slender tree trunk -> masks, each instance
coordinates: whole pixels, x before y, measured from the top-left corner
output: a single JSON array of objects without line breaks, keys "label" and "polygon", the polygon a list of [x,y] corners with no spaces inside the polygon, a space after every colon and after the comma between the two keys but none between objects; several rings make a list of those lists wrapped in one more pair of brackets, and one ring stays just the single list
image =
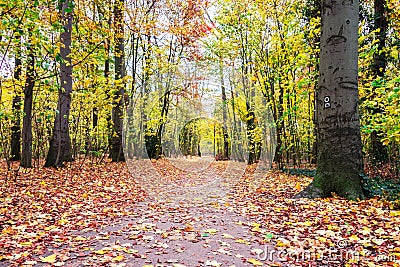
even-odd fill
[{"label": "slender tree trunk", "polygon": [[[105,40],[105,45],[106,57],[104,65],[104,76],[106,83],[107,90],[106,91],[106,99],[108,103],[110,100],[110,91],[108,88],[110,73],[110,50],[109,43],[110,43],[108,39]],[[111,113],[113,112],[109,112],[106,117],[107,125],[107,134],[108,142],[107,153],[110,149],[111,141],[113,131],[112,126],[112,118]],[[111,157],[111,153],[109,153],[109,157]]]},{"label": "slender tree trunk", "polygon": [[111,138],[111,142],[110,155],[113,162],[125,161],[123,150],[122,134],[123,128],[123,109],[124,85],[123,78],[125,77],[124,54],[124,12],[124,0],[116,0],[114,8],[114,16],[115,38],[115,79],[117,83],[117,91],[114,96],[114,101],[112,111],[113,133]]},{"label": "slender tree trunk", "polygon": [[142,41],[142,50],[144,54],[143,56],[142,65],[143,70],[142,74],[142,78],[141,99],[142,99],[140,108],[141,118],[141,126],[140,146],[139,150],[143,153],[142,158],[147,158],[145,157],[151,158],[151,150],[149,154],[149,149],[151,147],[150,140],[153,133],[148,124],[148,117],[145,111],[145,108],[147,103],[150,90],[149,82],[151,74],[150,65],[151,67],[151,44],[150,46],[151,37],[150,33],[147,33],[147,39]]},{"label": "slender tree trunk", "polygon": [[280,83],[279,86],[279,95],[277,101],[278,101],[276,105],[276,112],[277,116],[276,119],[277,141],[277,148],[276,148],[274,161],[277,163],[278,169],[282,169],[283,167],[283,159],[284,161],[283,154],[283,136],[285,131],[284,131],[283,104],[283,99],[284,93],[283,88]]},{"label": "slender tree trunk", "polygon": [[225,160],[229,160],[229,146],[227,130],[227,101],[225,84],[224,79],[224,72],[222,58],[220,58],[220,65],[219,63],[220,71],[219,69],[220,73],[221,93],[223,122],[223,142],[222,159]]},{"label": "slender tree trunk", "polygon": [[70,160],[71,156],[71,141],[69,131],[69,120],[72,86],[72,65],[70,56],[71,50],[72,25],[73,15],[73,0],[65,0],[60,2],[61,8],[61,18],[64,30],[61,34],[61,42],[60,53],[62,60],[60,63],[60,88],[58,92],[58,97],[57,112],[54,124],[54,128],[52,137],[50,141],[50,145],[45,164],[45,167],[62,167],[65,160]]},{"label": "slender tree trunk", "polygon": [[358,107],[358,20],[359,4],[358,0],[346,0],[342,1],[324,0],[322,16],[322,26],[319,87],[317,93],[317,135],[318,143],[317,174],[310,186],[296,197],[329,197],[333,191],[340,196],[350,199],[363,198],[361,183],[361,176],[363,172],[363,164]]},{"label": "slender tree trunk", "polygon": [[[17,161],[21,159],[21,131],[20,112],[21,106],[20,85],[20,81],[21,71],[22,65],[20,57],[20,51],[17,51],[15,56],[14,79],[14,83],[16,83],[16,89],[12,104],[13,113],[14,113],[13,125],[11,128],[12,133],[11,134],[11,142],[10,160]],[[17,37],[18,43],[19,50],[21,46],[21,37],[19,36]]]},{"label": "slender tree trunk", "polygon": [[23,121],[22,138],[22,155],[20,163],[21,167],[32,168],[32,114],[33,94],[33,90],[35,82],[35,59],[33,46],[29,38],[28,47],[28,58],[27,73],[26,82],[24,90],[24,105],[23,109],[24,113]]},{"label": "slender tree trunk", "polygon": [[257,140],[256,135],[257,135],[256,131],[258,126],[254,111],[251,110],[250,106],[247,102],[246,104],[247,110],[248,113],[246,119],[246,127],[248,142],[248,165],[258,162],[259,158],[259,154],[260,144]]},{"label": "slender tree trunk", "polygon": [[97,125],[98,127],[98,108],[96,107],[94,107],[92,111],[92,128],[95,133],[94,143],[93,148],[96,152],[97,151],[99,150],[99,139]]},{"label": "slender tree trunk", "polygon": [[[377,35],[378,43],[378,47],[377,51],[374,55],[374,60],[372,66],[372,74],[376,77],[383,78],[385,74],[387,63],[387,58],[386,53],[384,50],[386,46],[386,38],[388,27],[388,23],[386,15],[386,5],[385,0],[374,0],[374,26],[375,30],[378,30]],[[388,161],[388,154],[386,149],[381,140],[382,135],[382,131],[373,130],[370,135],[371,143],[370,151],[369,151],[373,161],[384,162]],[[370,112],[372,116],[384,112],[378,107],[373,107]],[[376,98],[377,95],[374,90],[372,93],[372,98]]]},{"label": "slender tree trunk", "polygon": [[236,117],[235,95],[232,88],[233,88],[232,83],[231,82],[231,99],[233,119],[234,127],[233,126],[234,130],[232,137],[232,146],[233,154],[237,154],[235,159],[240,162],[244,162],[245,160],[243,155],[242,144],[240,141],[241,135],[242,134],[240,122]]},{"label": "slender tree trunk", "polygon": [[[312,79],[314,81],[312,90],[309,94],[309,108],[312,113],[310,113],[310,123],[312,119],[313,129],[309,133],[315,136],[317,135],[316,123],[315,104],[316,99],[315,98],[315,92],[318,85],[318,78],[319,74],[316,71],[315,75],[309,75]],[[319,0],[307,0],[306,11],[305,9],[307,24],[314,18],[321,16],[321,4]],[[311,63],[311,67],[315,68],[317,70],[319,69],[319,64],[317,59],[319,55],[316,51],[318,51],[318,45],[320,42],[320,36],[315,36],[310,39],[308,37],[308,42],[313,52],[311,58],[316,64]],[[316,164],[317,154],[318,145],[315,139],[309,146],[309,162],[312,164]],[[314,101],[311,101],[311,94],[312,94]],[[318,25],[319,30],[321,27],[321,25]],[[311,74],[311,69],[309,69],[309,73]],[[309,32],[307,29],[306,33],[309,34]]]}]

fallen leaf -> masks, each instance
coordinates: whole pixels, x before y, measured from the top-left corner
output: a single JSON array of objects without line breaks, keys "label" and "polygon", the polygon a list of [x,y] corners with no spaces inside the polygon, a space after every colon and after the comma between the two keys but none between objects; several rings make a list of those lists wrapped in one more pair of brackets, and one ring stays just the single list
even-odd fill
[{"label": "fallen leaf", "polygon": [[251,259],[247,259],[247,261],[255,266],[262,266],[263,265],[262,262],[259,261],[253,258],[249,258]]},{"label": "fallen leaf", "polygon": [[219,266],[223,265],[215,260],[209,261],[211,260],[207,260],[205,264],[206,266],[221,267]]},{"label": "fallen leaf", "polygon": [[45,263],[55,263],[56,261],[56,259],[57,255],[55,254],[51,254],[53,255],[50,255],[46,257],[41,259],[42,262]]}]

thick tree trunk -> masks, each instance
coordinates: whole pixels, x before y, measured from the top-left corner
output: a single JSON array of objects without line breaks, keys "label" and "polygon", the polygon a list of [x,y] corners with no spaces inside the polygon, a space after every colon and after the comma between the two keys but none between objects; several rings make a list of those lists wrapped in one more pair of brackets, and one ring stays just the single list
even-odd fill
[{"label": "thick tree trunk", "polygon": [[111,139],[110,156],[113,162],[125,161],[123,150],[122,134],[123,128],[123,107],[124,87],[124,83],[122,79],[125,77],[124,56],[124,31],[123,29],[124,25],[123,23],[124,19],[123,15],[124,5],[124,0],[116,0],[114,8],[115,43],[115,79],[117,82],[117,91],[114,96],[114,101],[112,111],[113,133]]},{"label": "thick tree trunk", "polygon": [[62,60],[60,63],[60,88],[58,92],[58,97],[57,112],[54,124],[54,128],[52,137],[50,141],[50,145],[45,164],[45,167],[59,167],[63,166],[64,161],[71,159],[71,141],[69,131],[69,118],[71,98],[72,88],[72,67],[70,55],[71,51],[71,42],[72,28],[73,10],[70,8],[74,6],[72,0],[62,1],[62,11],[61,18],[64,30],[61,34],[61,40],[60,53]]},{"label": "thick tree trunk", "polygon": [[[14,88],[18,88],[15,93],[12,104],[13,113],[14,113],[13,125],[11,128],[12,133],[11,134],[11,143],[10,160],[17,161],[21,159],[21,136],[20,115],[21,103],[20,88],[20,84],[19,86],[20,81],[21,71],[22,65],[20,57],[20,51],[17,51],[15,57],[14,78],[14,82],[18,84]],[[17,36],[18,45],[19,50],[20,46],[21,37]]]},{"label": "thick tree trunk", "polygon": [[318,154],[317,163],[317,174],[312,184],[296,197],[329,197],[333,192],[340,196],[350,199],[362,198],[361,176],[363,172],[363,168],[358,107],[358,20],[359,2],[355,0],[336,1],[332,0],[325,0],[323,4],[322,21],[323,21],[321,41],[319,86],[316,97]]},{"label": "thick tree trunk", "polygon": [[24,105],[23,109],[24,113],[23,121],[22,138],[22,155],[20,163],[21,167],[32,168],[32,112],[33,94],[33,90],[35,82],[35,77],[34,73],[35,63],[34,51],[31,43],[29,41],[28,46],[28,59],[27,72],[26,83],[24,91]]}]

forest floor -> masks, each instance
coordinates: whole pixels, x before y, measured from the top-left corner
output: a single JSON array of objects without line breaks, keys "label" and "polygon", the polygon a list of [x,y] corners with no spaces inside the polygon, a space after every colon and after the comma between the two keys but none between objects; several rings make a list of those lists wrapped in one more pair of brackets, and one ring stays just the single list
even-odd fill
[{"label": "forest floor", "polygon": [[[165,198],[157,198],[157,185],[161,196],[165,184],[172,183],[175,187],[184,182],[180,171],[169,170],[172,165],[163,160],[157,162],[139,161],[134,163],[135,168],[147,171],[150,163],[156,166],[164,180],[164,184],[144,184],[135,179],[131,169],[124,163],[107,163],[95,164],[78,160],[61,169],[45,168],[23,169],[8,172],[5,162],[1,165],[0,190],[0,266],[171,266],[175,267],[216,266],[400,266],[400,211],[392,209],[390,203],[376,199],[354,202],[338,198],[320,199],[292,199],[295,195],[311,181],[309,177],[292,175],[274,170],[269,171],[254,190],[249,184],[249,178],[254,170],[249,168],[242,174],[243,178],[226,193],[212,196],[206,202],[188,198],[173,202]],[[229,162],[214,163],[210,164],[214,171],[199,178],[195,184],[209,182],[210,175],[221,172]],[[192,161],[188,165],[195,166]]]}]

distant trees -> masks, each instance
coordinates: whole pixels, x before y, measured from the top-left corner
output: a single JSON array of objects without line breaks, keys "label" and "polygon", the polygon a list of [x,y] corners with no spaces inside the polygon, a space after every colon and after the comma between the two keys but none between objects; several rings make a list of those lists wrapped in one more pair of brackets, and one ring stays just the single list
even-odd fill
[{"label": "distant trees", "polygon": [[[4,1],[0,5],[1,22],[0,53],[1,76],[0,87],[0,122],[1,156],[17,161],[21,155],[21,167],[37,166],[41,158],[46,158],[46,166],[62,166],[64,162],[83,154],[98,157],[99,161],[109,156],[114,161],[121,161],[126,157],[143,158],[148,156],[155,159],[179,150],[178,138],[185,123],[203,110],[211,90],[217,95],[213,114],[224,126],[228,135],[221,141],[216,133],[216,150],[220,149],[221,157],[253,163],[258,161],[260,152],[267,148],[261,133],[266,129],[267,106],[270,111],[277,139],[275,159],[277,168],[313,162],[316,146],[315,93],[318,87],[318,47],[321,22],[319,16],[320,2],[312,0],[280,1],[226,0],[217,1],[214,14],[207,14],[211,2],[201,0],[188,1],[168,0],[132,1],[125,0],[93,1],[82,0],[76,7],[73,0],[47,2],[40,0],[29,3],[18,0],[10,2]],[[400,142],[398,107],[400,102],[398,77],[400,69],[398,51],[399,35],[398,0],[369,0],[361,3],[360,44],[360,96],[361,136],[368,159],[386,162],[399,166]],[[125,122],[131,126],[123,130],[122,118],[126,114],[129,118]]]}]

